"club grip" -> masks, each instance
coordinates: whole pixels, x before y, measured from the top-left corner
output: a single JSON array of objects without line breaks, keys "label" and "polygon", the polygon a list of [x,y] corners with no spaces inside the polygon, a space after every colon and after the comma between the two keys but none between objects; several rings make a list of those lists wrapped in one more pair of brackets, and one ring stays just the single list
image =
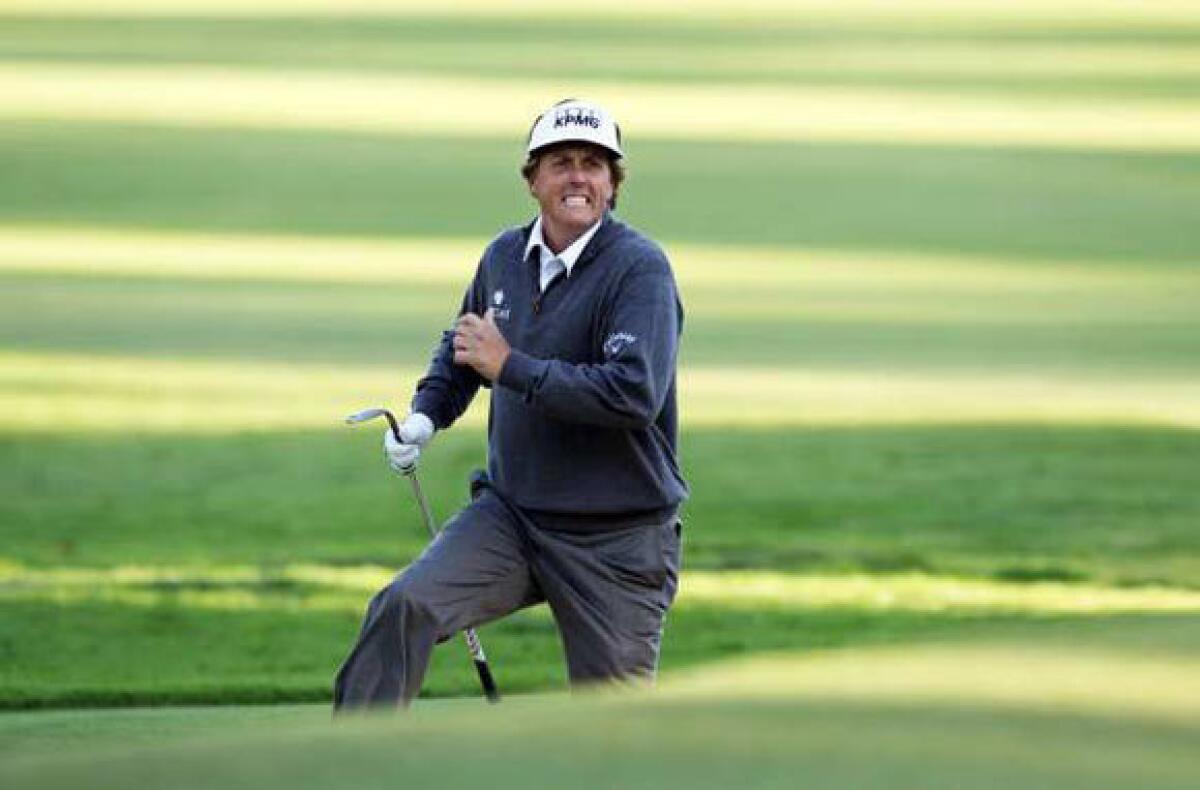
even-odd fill
[{"label": "club grip", "polygon": [[500,696],[488,663],[481,660],[474,661],[482,688],[489,703],[494,704],[500,702]]}]

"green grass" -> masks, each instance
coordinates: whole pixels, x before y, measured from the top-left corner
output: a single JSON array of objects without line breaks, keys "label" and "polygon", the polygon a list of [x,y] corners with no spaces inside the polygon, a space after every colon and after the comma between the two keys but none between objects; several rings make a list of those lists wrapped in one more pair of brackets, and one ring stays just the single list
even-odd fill
[{"label": "green grass", "polygon": [[156,64],[209,64],[227,66],[415,72],[463,76],[526,77],[544,74],[544,63],[562,50],[556,39],[569,37],[574,57],[555,64],[560,74],[572,80],[677,81],[682,83],[741,82],[810,85],[852,85],[1014,95],[1162,97],[1197,98],[1194,29],[1112,30],[1106,34],[1079,30],[1021,31],[984,26],[938,30],[865,24],[785,26],[774,20],[743,21],[742,25],[699,20],[644,23],[634,26],[620,19],[544,20],[539,24],[503,19],[484,22],[457,17],[297,18],[112,17],[63,19],[15,16],[2,20],[0,55],[4,60]]},{"label": "green grass", "polygon": [[[370,588],[288,584],[268,575],[265,581],[227,582],[214,568],[194,582],[168,581],[116,584],[23,586],[6,592],[5,669],[0,674],[0,707],[10,709],[50,707],[306,701],[328,701],[334,674],[354,636]],[[851,650],[873,645],[910,647],[1006,635],[1034,644],[1044,644],[1065,630],[1138,635],[1129,639],[1143,653],[1168,652],[1194,661],[1194,638],[1171,643],[1169,633],[1195,635],[1200,596],[1166,587],[1123,591],[1075,582],[966,582],[934,576],[829,577],[702,574],[695,570],[670,617],[661,669],[668,680],[685,668],[765,651]],[[547,611],[540,607],[480,629],[501,687],[509,694],[566,687],[558,638]],[[431,697],[475,695],[478,687],[463,645],[456,640],[438,649],[423,693]],[[389,576],[382,566],[359,574],[381,585]],[[762,591],[740,598],[739,593],[755,586]]]},{"label": "green grass", "polygon": [[[375,721],[333,730],[316,725],[287,727],[273,733],[243,732],[239,741],[231,740],[246,725],[187,743],[169,740],[155,747],[22,760],[4,770],[10,787],[126,787],[133,781],[176,787],[344,787],[346,782],[375,789],[409,783],[454,787],[486,786],[501,788],[570,784],[579,787],[724,787],[736,782],[759,788],[794,787],[797,774],[818,785],[875,788],[920,788],[937,781],[960,788],[1042,787],[1053,788],[1191,787],[1195,730],[1107,719],[1094,720],[984,709],[950,710],[925,705],[901,706],[760,700],[623,705],[579,705],[555,709],[512,705],[489,716],[457,710],[454,715],[420,717],[401,722]],[[580,729],[604,732],[581,749]]]},{"label": "green grass", "polygon": [[[1194,542],[1200,499],[1191,462],[1200,452],[1200,439],[1193,430],[1002,425],[998,426],[689,430],[683,461],[695,492],[686,509],[687,563],[695,569],[757,568],[802,571],[914,570],[999,577],[1047,575],[1127,584],[1156,581],[1195,587],[1200,576]],[[0,489],[0,533],[8,560],[33,567],[151,565],[401,564],[417,552],[425,538],[402,484],[376,466],[378,432],[341,430],[224,436],[96,437],[11,436],[0,448],[6,475]],[[482,435],[466,429],[437,438],[424,471],[425,486],[443,518],[466,500],[466,473],[482,464]]]},{"label": "green grass", "polygon": [[[813,247],[884,252],[911,251],[990,258],[1107,260],[1144,266],[1193,262],[1199,233],[1191,219],[1190,198],[1200,186],[1200,159],[1192,154],[979,149],[942,146],[690,142],[630,139],[630,177],[620,213],[666,242]],[[521,189],[512,140],[451,140],[334,133],[140,127],[76,122],[34,123],[17,120],[0,128],[0,161],[13,180],[31,188],[0,193],[0,214],[7,222],[275,233],[487,238],[505,225],[523,222],[532,209]]]},{"label": "green grass", "polygon": [[411,716],[341,720],[331,727],[323,707],[286,707],[23,713],[0,716],[0,740],[10,755],[0,771],[7,787],[170,785],[175,786],[341,787],[348,782],[369,787],[419,782],[451,787],[552,785],[658,787],[683,783],[698,787],[727,787],[733,780],[759,787],[794,787],[798,772],[817,786],[922,787],[1187,787],[1193,781],[1198,697],[1194,661],[1197,629],[1191,620],[1189,658],[1140,649],[1149,630],[1179,640],[1179,622],[1132,629],[1108,622],[1102,632],[1067,628],[1037,648],[992,639],[966,647],[929,646],[913,650],[862,650],[855,653],[772,657],[681,675],[655,695],[511,698],[496,709],[479,702],[419,702]]},{"label": "green grass", "polygon": [[[685,22],[658,0],[583,23],[558,11],[306,15],[278,0],[257,14],[174,16],[175,4],[122,15],[0,15],[0,634],[0,782],[6,786],[553,786],[1178,787],[1194,785],[1200,612],[1200,294],[1198,20],[1193,12],[1000,3],[937,13],[909,4],[882,17],[854,4],[801,11],[713,5]],[[533,214],[516,175],[526,111],[564,95],[598,93],[621,110],[631,157],[619,213],[667,245],[689,310],[681,360],[682,460],[695,492],[686,509],[684,586],[667,625],[659,696],[567,699],[557,632],[543,607],[481,629],[507,704],[483,707],[461,643],[441,646],[414,717],[326,724],[329,687],[368,598],[424,544],[412,502],[379,462],[378,430],[338,426],[341,415],[380,401],[400,408],[489,236]],[[427,452],[422,479],[441,517],[465,501],[465,473],[483,462],[483,402]]]}]

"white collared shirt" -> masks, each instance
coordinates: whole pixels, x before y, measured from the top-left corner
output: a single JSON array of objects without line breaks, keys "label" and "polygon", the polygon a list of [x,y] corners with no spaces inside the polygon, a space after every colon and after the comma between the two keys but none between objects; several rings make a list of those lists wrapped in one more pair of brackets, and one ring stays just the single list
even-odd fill
[{"label": "white collared shirt", "polygon": [[603,217],[599,220],[563,251],[557,255],[552,252],[544,239],[542,231],[542,219],[540,214],[532,229],[525,250],[525,259],[527,260],[532,250],[538,247],[540,259],[540,289],[543,293],[548,284],[559,271],[565,271],[568,278],[574,266],[584,249],[603,223]]}]

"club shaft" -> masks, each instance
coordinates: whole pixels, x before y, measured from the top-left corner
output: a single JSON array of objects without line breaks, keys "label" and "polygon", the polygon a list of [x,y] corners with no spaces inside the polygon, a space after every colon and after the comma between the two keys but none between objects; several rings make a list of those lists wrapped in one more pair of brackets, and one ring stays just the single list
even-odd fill
[{"label": "club shaft", "polygon": [[[482,646],[477,634],[473,628],[463,630],[464,638],[476,668],[482,688],[489,702],[496,703],[501,699]],[[410,481],[416,499],[431,540],[437,538],[438,530],[432,512],[414,468],[404,473]]]},{"label": "club shaft", "polygon": [[432,513],[430,506],[426,498],[415,469],[415,468],[405,471],[405,476],[409,479],[426,527],[431,539],[436,538],[438,531]]}]

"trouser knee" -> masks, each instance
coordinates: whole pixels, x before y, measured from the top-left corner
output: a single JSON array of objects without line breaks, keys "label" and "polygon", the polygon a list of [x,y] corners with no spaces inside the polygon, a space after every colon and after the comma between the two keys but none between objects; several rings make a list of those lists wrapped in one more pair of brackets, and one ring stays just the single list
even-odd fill
[{"label": "trouser knee", "polygon": [[661,641],[661,630],[640,633],[608,634],[603,638],[591,639],[574,639],[567,653],[568,671],[572,685],[587,685],[595,683],[653,681],[656,675]]},{"label": "trouser knee", "polygon": [[436,627],[440,619],[434,600],[420,584],[402,574],[378,592],[372,600],[370,608],[378,616],[396,619],[403,633],[414,628]]}]

